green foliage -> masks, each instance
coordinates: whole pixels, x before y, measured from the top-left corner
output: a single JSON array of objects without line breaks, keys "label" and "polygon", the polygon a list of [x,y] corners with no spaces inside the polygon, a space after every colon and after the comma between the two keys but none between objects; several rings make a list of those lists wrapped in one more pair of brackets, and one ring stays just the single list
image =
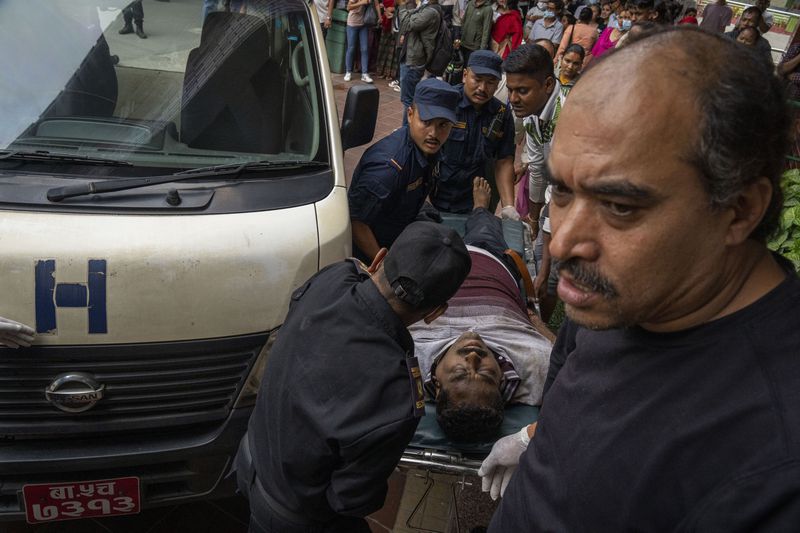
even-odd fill
[{"label": "green foliage", "polygon": [[800,169],[793,169],[784,173],[782,180],[782,187],[784,195],[784,208],[781,216],[780,227],[773,239],[769,241],[768,246],[771,250],[778,252],[793,262],[796,269],[800,272]]},{"label": "green foliage", "polygon": [[559,299],[554,309],[548,322],[548,326],[550,327],[552,331],[557,332],[560,327],[566,316],[563,302]]}]

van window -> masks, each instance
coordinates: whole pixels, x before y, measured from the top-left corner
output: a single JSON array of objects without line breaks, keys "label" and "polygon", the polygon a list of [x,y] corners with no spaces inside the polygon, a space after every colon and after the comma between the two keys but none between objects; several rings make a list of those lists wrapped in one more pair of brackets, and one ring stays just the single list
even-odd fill
[{"label": "van window", "polygon": [[0,3],[0,18],[3,22],[0,94],[0,149],[23,152],[36,151],[129,161],[136,167],[189,168],[267,160],[329,161],[320,78],[307,7],[302,0],[256,0],[221,2],[204,17],[204,1],[182,2],[143,2],[145,39],[134,33],[121,33],[129,0],[7,0]]}]

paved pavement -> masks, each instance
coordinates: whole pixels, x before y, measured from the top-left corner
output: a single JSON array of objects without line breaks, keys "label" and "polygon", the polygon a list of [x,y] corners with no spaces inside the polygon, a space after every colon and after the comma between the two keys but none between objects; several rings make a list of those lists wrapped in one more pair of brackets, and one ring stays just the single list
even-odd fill
[{"label": "paved pavement", "polygon": [[[403,110],[400,101],[400,94],[388,86],[388,80],[376,79],[374,85],[379,89],[380,93],[378,116],[375,132],[372,143],[348,150],[345,154],[345,166],[347,182],[349,184],[352,173],[364,151],[373,143],[384,137],[402,125]],[[332,77],[340,119],[344,109],[344,103],[348,89],[354,85],[364,83],[360,81],[343,82],[343,75],[333,73]]]}]

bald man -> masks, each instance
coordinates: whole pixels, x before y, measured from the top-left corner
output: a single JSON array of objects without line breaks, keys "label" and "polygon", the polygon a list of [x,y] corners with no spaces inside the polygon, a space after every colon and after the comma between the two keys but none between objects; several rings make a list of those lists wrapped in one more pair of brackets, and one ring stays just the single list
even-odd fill
[{"label": "bald man", "polygon": [[779,83],[765,64],[731,41],[695,28],[678,27],[664,30],[620,49],[589,70],[570,94],[570,105],[563,109],[548,161],[552,177],[550,253],[560,261],[559,297],[565,302],[568,318],[556,341],[538,425],[498,441],[480,471],[490,483],[510,477],[510,484],[488,530],[495,533],[525,531],[797,531],[800,514],[800,280],[789,263],[768,250],[764,241],[777,227],[781,202],[779,182],[787,140],[787,115]]}]

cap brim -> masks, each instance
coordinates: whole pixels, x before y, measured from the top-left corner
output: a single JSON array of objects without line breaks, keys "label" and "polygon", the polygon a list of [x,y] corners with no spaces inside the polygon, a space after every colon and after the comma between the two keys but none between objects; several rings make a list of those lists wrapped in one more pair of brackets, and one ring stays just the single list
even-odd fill
[{"label": "cap brim", "polygon": [[415,106],[421,119],[425,121],[440,118],[448,120],[453,123],[457,122],[455,111],[442,106],[431,105],[415,103]]},{"label": "cap brim", "polygon": [[471,71],[477,75],[489,75],[494,77],[498,79],[498,80],[502,78],[502,74],[498,71],[487,67],[480,66],[474,65],[476,66],[467,66]]}]

